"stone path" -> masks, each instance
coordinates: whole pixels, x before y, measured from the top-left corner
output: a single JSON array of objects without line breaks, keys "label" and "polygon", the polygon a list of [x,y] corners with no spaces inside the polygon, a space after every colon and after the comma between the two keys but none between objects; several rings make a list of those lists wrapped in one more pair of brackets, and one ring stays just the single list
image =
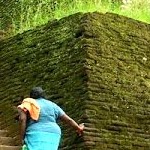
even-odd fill
[{"label": "stone path", "polygon": [[4,129],[3,130],[3,126],[2,128],[0,123],[0,150],[20,150],[20,146],[15,146],[15,143],[13,138],[8,135],[8,131]]}]

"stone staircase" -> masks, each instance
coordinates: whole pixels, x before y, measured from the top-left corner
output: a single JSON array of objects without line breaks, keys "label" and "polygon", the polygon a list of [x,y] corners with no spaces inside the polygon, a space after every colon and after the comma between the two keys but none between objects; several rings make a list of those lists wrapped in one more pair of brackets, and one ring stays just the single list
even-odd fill
[{"label": "stone staircase", "polygon": [[4,129],[2,129],[1,125],[0,127],[0,150],[20,150],[20,146],[16,146],[14,138],[9,136],[8,133],[8,131]]}]

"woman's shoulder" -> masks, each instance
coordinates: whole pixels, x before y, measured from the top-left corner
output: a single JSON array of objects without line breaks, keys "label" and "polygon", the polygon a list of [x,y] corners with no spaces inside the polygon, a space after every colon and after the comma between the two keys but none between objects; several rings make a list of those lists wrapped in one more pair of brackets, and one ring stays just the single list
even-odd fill
[{"label": "woman's shoulder", "polygon": [[52,105],[55,105],[55,103],[48,99],[42,98],[40,99],[38,100],[40,100],[44,103]]}]

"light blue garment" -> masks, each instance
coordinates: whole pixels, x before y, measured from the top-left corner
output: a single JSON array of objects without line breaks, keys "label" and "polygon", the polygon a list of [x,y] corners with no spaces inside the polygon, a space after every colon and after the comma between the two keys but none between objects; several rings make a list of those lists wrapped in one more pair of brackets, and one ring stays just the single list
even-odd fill
[{"label": "light blue garment", "polygon": [[36,100],[39,105],[40,107],[40,115],[38,121],[35,121],[30,119],[27,124],[27,126],[25,138],[25,142],[29,150],[57,150],[58,148],[59,143],[61,135],[61,130],[56,121],[57,121],[57,119],[65,113],[59,106],[52,102],[42,98]]},{"label": "light blue garment", "polygon": [[53,133],[39,132],[34,132],[36,131],[28,133],[27,134],[25,138],[25,142],[27,147],[27,150],[58,150],[59,143],[60,141],[60,136],[61,138],[60,134]]}]

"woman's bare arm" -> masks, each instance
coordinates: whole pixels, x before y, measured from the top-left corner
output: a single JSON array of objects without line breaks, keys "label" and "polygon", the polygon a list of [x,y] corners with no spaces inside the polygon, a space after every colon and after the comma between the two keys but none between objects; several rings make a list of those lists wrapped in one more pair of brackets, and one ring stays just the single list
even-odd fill
[{"label": "woman's bare arm", "polygon": [[84,124],[83,123],[78,125],[73,119],[66,114],[65,114],[61,116],[60,119],[65,122],[76,130],[80,136],[82,133],[84,128]]},{"label": "woman's bare arm", "polygon": [[20,138],[22,142],[24,139],[26,128],[27,114],[23,111],[19,109],[20,118],[19,116],[20,124]]}]

